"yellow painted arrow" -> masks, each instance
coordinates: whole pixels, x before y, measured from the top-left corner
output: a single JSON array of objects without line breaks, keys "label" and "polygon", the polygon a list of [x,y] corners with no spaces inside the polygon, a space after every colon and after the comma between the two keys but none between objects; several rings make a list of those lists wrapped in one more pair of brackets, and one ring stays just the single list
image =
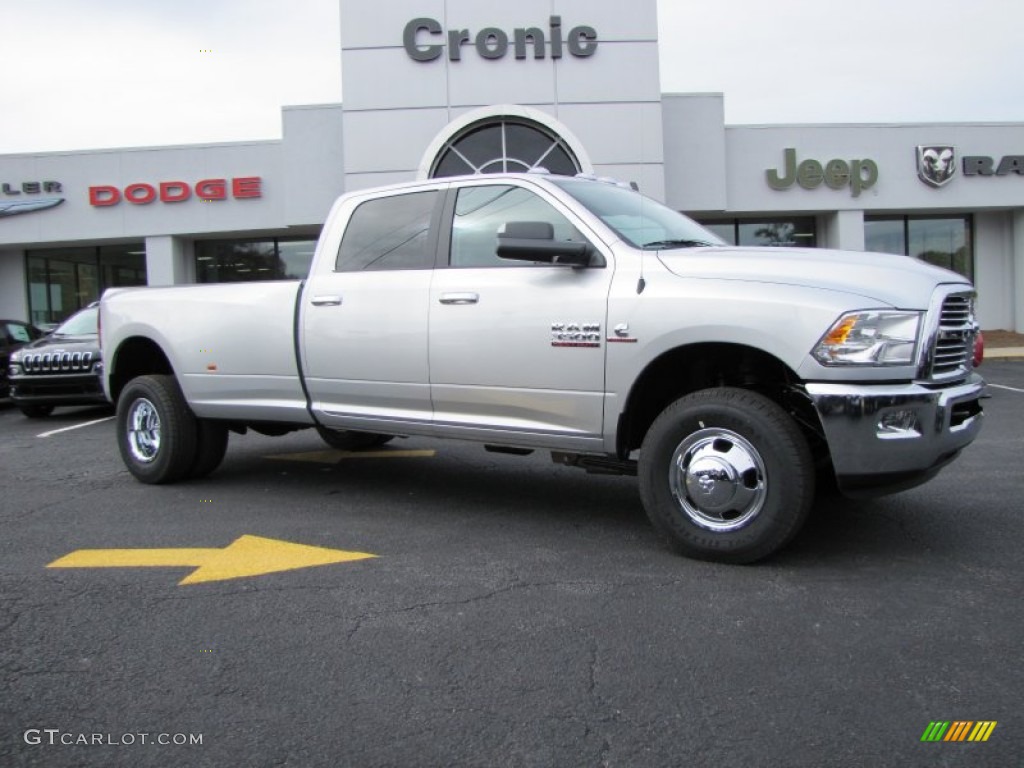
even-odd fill
[{"label": "yellow painted arrow", "polygon": [[374,558],[374,554],[339,550],[301,544],[249,535],[243,535],[223,549],[209,548],[147,549],[95,549],[77,550],[47,565],[48,568],[155,567],[197,567],[194,571],[180,581],[179,585],[234,579],[302,568]]}]

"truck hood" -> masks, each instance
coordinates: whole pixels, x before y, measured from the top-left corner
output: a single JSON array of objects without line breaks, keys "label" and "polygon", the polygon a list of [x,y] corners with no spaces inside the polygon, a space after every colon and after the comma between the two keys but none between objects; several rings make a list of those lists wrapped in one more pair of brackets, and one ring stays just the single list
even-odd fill
[{"label": "truck hood", "polygon": [[957,273],[928,264],[913,257],[889,254],[805,248],[773,248],[714,247],[663,250],[658,253],[659,260],[673,273],[682,277],[794,285],[860,295],[878,304],[904,309],[927,309],[935,287],[940,284],[961,283],[968,287],[970,283]]}]

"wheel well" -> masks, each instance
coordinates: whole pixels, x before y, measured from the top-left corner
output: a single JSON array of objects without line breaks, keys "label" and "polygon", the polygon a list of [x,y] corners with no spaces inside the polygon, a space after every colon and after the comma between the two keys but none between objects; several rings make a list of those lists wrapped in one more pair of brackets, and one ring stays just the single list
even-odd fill
[{"label": "wheel well", "polygon": [[618,453],[623,459],[640,447],[644,437],[654,420],[669,404],[689,393],[716,386],[729,386],[753,390],[770,398],[790,413],[807,437],[812,451],[819,460],[827,459],[827,447],[817,415],[807,398],[799,395],[801,383],[795,372],[784,363],[770,354],[756,348],[730,343],[703,343],[672,349],[651,362],[634,383],[619,423],[618,438]]},{"label": "wheel well", "polygon": [[109,381],[112,399],[116,403],[120,392],[129,381],[138,376],[156,374],[164,374],[173,375],[174,371],[166,355],[157,343],[145,337],[133,337],[121,342],[110,364]]}]

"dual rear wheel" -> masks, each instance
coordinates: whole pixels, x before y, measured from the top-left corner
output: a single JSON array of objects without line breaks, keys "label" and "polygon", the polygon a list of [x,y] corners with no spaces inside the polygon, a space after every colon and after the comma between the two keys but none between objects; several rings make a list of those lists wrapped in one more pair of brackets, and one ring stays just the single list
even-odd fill
[{"label": "dual rear wheel", "polygon": [[[228,443],[228,429],[223,423],[198,418],[192,413],[175,378],[169,375],[149,375],[136,378],[129,382],[119,396],[116,417],[119,450],[127,468],[140,481],[151,484],[163,484],[185,479],[198,479],[212,473],[224,459]],[[344,450],[363,450],[385,444],[392,436],[359,432],[339,431],[318,427],[321,436],[330,446]]]},{"label": "dual rear wheel", "polygon": [[204,477],[218,467],[226,452],[228,441],[228,428],[220,423],[196,418],[189,408],[174,377],[166,374],[134,378],[122,391],[118,400],[116,419],[119,450],[127,468],[141,482],[152,484],[168,483],[183,479]]}]

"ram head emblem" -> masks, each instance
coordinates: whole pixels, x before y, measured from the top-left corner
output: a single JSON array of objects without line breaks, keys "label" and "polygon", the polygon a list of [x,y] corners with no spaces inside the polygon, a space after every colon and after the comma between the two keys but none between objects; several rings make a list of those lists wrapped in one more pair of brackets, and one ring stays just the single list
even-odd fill
[{"label": "ram head emblem", "polygon": [[952,146],[942,145],[934,146],[920,146],[916,147],[918,174],[920,179],[927,184],[934,187],[940,187],[947,183],[956,173],[956,149]]}]

